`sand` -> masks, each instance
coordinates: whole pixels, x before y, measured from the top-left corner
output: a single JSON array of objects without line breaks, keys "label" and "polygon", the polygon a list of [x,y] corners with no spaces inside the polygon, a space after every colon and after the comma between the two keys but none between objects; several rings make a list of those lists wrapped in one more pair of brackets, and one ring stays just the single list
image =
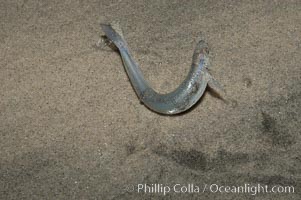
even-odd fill
[{"label": "sand", "polygon": [[[116,0],[112,1],[19,1],[0,1],[0,138],[0,199],[197,199],[277,199],[301,199],[301,147],[300,143],[301,113],[301,38],[301,2],[273,0],[259,1],[231,1],[225,0],[203,1]],[[205,39],[210,47],[211,73],[227,90],[226,101],[221,100],[208,90],[202,99],[193,109],[181,115],[169,117],[156,114],[140,103],[131,86],[123,67],[119,54],[109,48],[100,48],[98,42],[104,34],[100,29],[99,23],[107,23],[119,21],[131,50],[146,78],[157,91],[164,93],[172,90],[178,86],[188,73],[195,44],[201,38]],[[250,188],[259,184],[271,187],[277,185],[295,187],[294,193],[265,193],[213,191],[217,185],[233,187],[246,186]],[[171,192],[153,191],[156,185],[160,188],[170,188]],[[177,192],[173,188],[177,183],[184,187],[183,191]],[[192,183],[194,192],[185,191]],[[145,183],[149,188],[139,189]],[[195,191],[199,186],[200,192]]]}]

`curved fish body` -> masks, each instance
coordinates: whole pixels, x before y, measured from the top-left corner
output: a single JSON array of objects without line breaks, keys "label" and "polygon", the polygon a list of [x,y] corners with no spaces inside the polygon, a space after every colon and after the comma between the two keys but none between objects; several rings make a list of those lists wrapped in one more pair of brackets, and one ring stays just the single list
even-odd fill
[{"label": "curved fish body", "polygon": [[194,51],[191,68],[185,80],[172,92],[164,94],[160,94],[153,89],[145,79],[137,63],[133,60],[126,42],[123,36],[121,29],[112,25],[101,24],[101,27],[110,41],[112,41],[119,51],[123,61],[125,69],[132,85],[140,101],[150,109],[158,113],[165,114],[177,114],[185,111],[192,107],[202,96],[208,84],[215,89],[221,90],[221,86],[212,77],[207,70],[209,63],[208,55],[209,53],[207,44],[202,40],[198,42]]}]

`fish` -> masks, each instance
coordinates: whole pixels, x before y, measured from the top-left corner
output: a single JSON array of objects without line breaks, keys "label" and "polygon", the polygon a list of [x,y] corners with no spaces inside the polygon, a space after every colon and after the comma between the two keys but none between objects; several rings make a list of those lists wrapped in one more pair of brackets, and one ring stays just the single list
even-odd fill
[{"label": "fish", "polygon": [[198,41],[193,53],[191,67],[186,77],[180,85],[174,90],[168,93],[162,94],[155,91],[144,77],[138,64],[136,63],[131,54],[123,33],[118,23],[113,23],[109,24],[100,24],[101,28],[110,42],[112,42],[117,48],[121,56],[125,70],[128,76],[132,86],[141,103],[154,112],[165,115],[172,115],[181,113],[186,111],[196,104],[203,94],[208,86],[218,93],[224,93],[224,90],[220,83],[212,77],[208,70],[209,66],[209,51],[208,44],[203,40]]}]

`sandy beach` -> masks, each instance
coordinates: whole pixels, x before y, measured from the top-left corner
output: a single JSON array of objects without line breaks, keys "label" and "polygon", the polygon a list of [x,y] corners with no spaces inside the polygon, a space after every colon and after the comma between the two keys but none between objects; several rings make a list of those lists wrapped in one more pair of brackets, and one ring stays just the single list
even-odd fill
[{"label": "sandy beach", "polygon": [[[98,199],[102,200],[137,199],[197,199],[220,200],[236,199],[277,200],[289,199],[296,200],[301,198],[301,32],[301,0],[236,1],[220,0],[204,1],[156,0],[151,1],[143,0],[56,1],[12,0],[0,2],[0,186],[0,199]],[[224,102],[208,89],[196,106],[184,114],[173,116],[160,115],[148,109],[140,103],[129,81],[118,52],[99,44],[104,34],[100,28],[99,23],[119,22],[134,58],[138,62],[145,77],[156,91],[165,93],[173,90],[183,81],[190,68],[193,51],[196,43],[201,38],[206,40],[210,49],[210,72],[223,86],[227,93]],[[267,186],[270,192],[255,191],[258,185]],[[242,192],[233,192],[240,186],[246,189]],[[232,188],[229,193],[225,187]],[[270,191],[275,186],[276,192]]]}]

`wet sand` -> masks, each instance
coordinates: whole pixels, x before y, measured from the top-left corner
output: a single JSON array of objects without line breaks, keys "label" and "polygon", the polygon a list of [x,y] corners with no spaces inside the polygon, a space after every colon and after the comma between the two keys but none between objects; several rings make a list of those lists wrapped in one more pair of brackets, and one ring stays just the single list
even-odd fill
[{"label": "wet sand", "polygon": [[[301,198],[301,147],[300,143],[301,113],[301,37],[301,5],[300,1],[204,1],[148,1],[144,0],[132,1],[13,1],[0,1],[0,56],[0,199],[213,199],[297,199]],[[226,101],[221,100],[208,90],[199,103],[185,114],[170,117],[156,114],[140,103],[131,86],[123,67],[119,54],[108,48],[99,48],[97,43],[104,34],[100,29],[99,23],[108,23],[119,20],[131,50],[146,78],[157,91],[164,93],[172,90],[180,84],[188,72],[195,44],[201,38],[206,40],[210,47],[211,72],[227,91]],[[293,186],[296,193],[266,194],[209,192],[208,187],[213,184],[222,186],[269,185]],[[162,193],[138,191],[138,184],[159,184],[172,188],[175,184],[200,186],[200,192]]]}]

